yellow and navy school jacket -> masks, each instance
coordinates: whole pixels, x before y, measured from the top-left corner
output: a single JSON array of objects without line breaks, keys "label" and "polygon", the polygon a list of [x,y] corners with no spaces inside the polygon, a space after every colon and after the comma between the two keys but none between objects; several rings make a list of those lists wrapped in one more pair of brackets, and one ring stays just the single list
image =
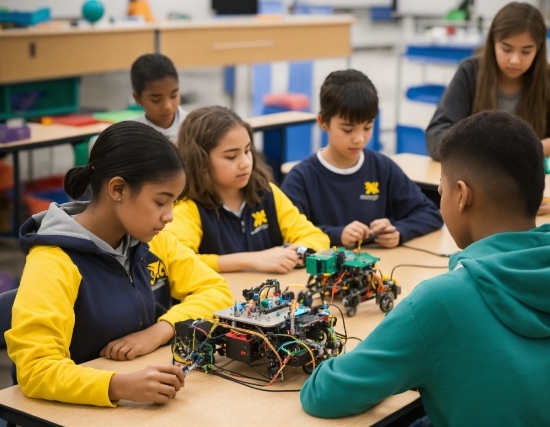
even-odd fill
[{"label": "yellow and navy school jacket", "polygon": [[181,200],[173,209],[174,220],[166,226],[165,230],[171,233],[182,243],[193,250],[207,265],[219,272],[218,261],[218,255],[265,250],[285,244],[297,244],[311,248],[317,251],[329,248],[329,240],[327,235],[307,220],[277,186],[270,184],[271,190],[267,192],[260,203],[254,206],[245,205],[240,217],[222,207],[218,208],[219,218],[214,210],[207,209],[202,205],[189,199]]},{"label": "yellow and navy school jacket", "polygon": [[[176,241],[169,233],[161,232],[148,244],[134,240],[128,251],[127,263],[122,264],[114,250],[105,250],[96,243],[89,233],[70,216],[84,211],[86,205],[79,201],[60,206],[52,204],[47,212],[35,216],[24,223],[20,231],[20,246],[28,253],[20,285],[12,311],[12,327],[5,335],[9,356],[16,365],[18,383],[26,396],[73,403],[103,406],[114,406],[107,396],[110,380],[115,373],[84,367],[79,364],[99,357],[100,352],[109,342],[149,327],[160,319],[173,324],[181,320],[212,317],[213,312],[230,306],[233,301],[227,282],[197,258],[193,252]],[[168,309],[172,296],[182,302]],[[158,307],[162,307],[163,314],[157,319]]]}]

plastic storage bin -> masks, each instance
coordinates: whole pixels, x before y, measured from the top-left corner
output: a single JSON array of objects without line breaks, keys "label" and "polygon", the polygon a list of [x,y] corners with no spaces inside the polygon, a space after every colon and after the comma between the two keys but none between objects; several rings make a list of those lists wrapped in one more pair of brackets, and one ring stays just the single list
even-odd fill
[{"label": "plastic storage bin", "polygon": [[24,12],[18,11],[4,12],[0,12],[0,23],[12,23],[16,26],[20,27],[33,26],[41,22],[50,21],[51,19],[50,8],[42,8],[32,12]]},{"label": "plastic storage bin", "polygon": [[21,117],[26,118],[73,113],[78,110],[79,90],[80,78],[67,78],[61,79],[6,85],[0,86],[0,120],[4,120],[15,117]]},{"label": "plastic storage bin", "polygon": [[420,45],[409,45],[406,50],[405,57],[411,60],[432,61],[438,63],[442,63],[447,62],[456,63],[468,57],[473,56],[475,49],[479,46],[478,44],[466,45],[444,45],[430,44]]},{"label": "plastic storage bin", "polygon": [[370,9],[370,15],[372,20],[375,21],[395,21],[395,18],[393,16],[393,12],[391,6],[372,6]]}]

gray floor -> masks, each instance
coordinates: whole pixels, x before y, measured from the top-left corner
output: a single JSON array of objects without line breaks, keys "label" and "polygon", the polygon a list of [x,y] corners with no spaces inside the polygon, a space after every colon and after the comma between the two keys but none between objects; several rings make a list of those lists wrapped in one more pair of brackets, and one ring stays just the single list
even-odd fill
[{"label": "gray floor", "polygon": [[[352,68],[359,69],[369,76],[378,90],[380,100],[383,152],[394,153],[395,137],[393,130],[396,123],[397,104],[399,103],[399,123],[424,127],[428,124],[435,109],[433,105],[424,105],[407,101],[403,95],[406,87],[424,82],[447,83],[454,74],[454,67],[432,65],[424,67],[417,63],[402,62],[399,96],[397,92],[398,56],[394,51],[384,50],[354,52],[350,63]],[[220,69],[209,68],[202,70],[192,70],[181,73],[181,85],[184,91],[191,90],[198,95],[194,104],[184,106],[188,111],[199,106],[214,104],[229,105],[229,100],[222,92],[222,74]],[[51,175],[53,173],[63,173],[72,166],[73,155],[70,147],[59,147],[52,149],[43,149],[34,151],[33,171],[35,177]],[[13,240],[0,240],[0,269],[19,279],[24,263],[24,257]],[[237,69],[237,84],[236,111],[244,117],[249,116],[250,106],[249,80],[248,67],[242,66]],[[328,73],[334,70],[346,68],[348,62],[343,59],[315,61],[314,93],[318,93],[321,83]],[[273,88],[277,91],[283,91],[288,77],[285,63],[275,63],[273,75]],[[0,350],[0,388],[11,385],[9,370],[10,363],[4,350]],[[84,103],[93,101],[90,97],[95,85],[103,81],[100,76],[87,78],[83,83],[81,97]],[[126,74],[112,75],[111,82],[124,82],[123,97],[128,98],[126,91],[129,87]],[[23,157],[22,162],[24,176],[26,176],[28,164]],[[318,100],[313,100],[313,111],[318,111]],[[257,142],[261,146],[261,137]]]}]

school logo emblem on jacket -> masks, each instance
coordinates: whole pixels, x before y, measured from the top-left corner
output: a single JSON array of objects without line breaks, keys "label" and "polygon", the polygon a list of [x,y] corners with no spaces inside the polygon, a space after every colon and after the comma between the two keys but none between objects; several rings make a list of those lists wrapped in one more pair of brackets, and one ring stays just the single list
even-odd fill
[{"label": "school logo emblem on jacket", "polygon": [[368,181],[364,183],[365,187],[365,194],[360,195],[360,199],[363,200],[375,201],[379,199],[379,193],[380,191],[379,186],[379,182],[374,181],[372,182]]},{"label": "school logo emblem on jacket", "polygon": [[151,263],[147,265],[150,275],[150,282],[153,291],[163,286],[167,283],[167,275],[166,268],[164,264],[160,259]]},{"label": "school logo emblem on jacket", "polygon": [[267,217],[265,210],[261,210],[251,214],[254,220],[254,229],[251,233],[252,236],[262,230],[266,229],[269,227]]}]

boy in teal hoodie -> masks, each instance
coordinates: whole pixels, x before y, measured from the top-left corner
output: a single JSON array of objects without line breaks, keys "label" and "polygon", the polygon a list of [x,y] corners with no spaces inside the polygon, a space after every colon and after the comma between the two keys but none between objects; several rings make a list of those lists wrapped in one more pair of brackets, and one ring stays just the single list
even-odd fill
[{"label": "boy in teal hoodie", "polygon": [[503,111],[480,112],[456,124],[445,136],[440,147],[442,172],[440,187],[442,216],[458,246],[464,250],[451,256],[448,273],[423,282],[388,315],[373,332],[352,351],[337,358],[329,359],[316,369],[301,390],[300,398],[305,412],[320,417],[340,417],[365,411],[386,397],[414,388],[419,390],[426,413],[435,426],[550,426],[550,223],[535,229],[535,218],[544,189],[543,155],[539,139],[527,123]]}]

